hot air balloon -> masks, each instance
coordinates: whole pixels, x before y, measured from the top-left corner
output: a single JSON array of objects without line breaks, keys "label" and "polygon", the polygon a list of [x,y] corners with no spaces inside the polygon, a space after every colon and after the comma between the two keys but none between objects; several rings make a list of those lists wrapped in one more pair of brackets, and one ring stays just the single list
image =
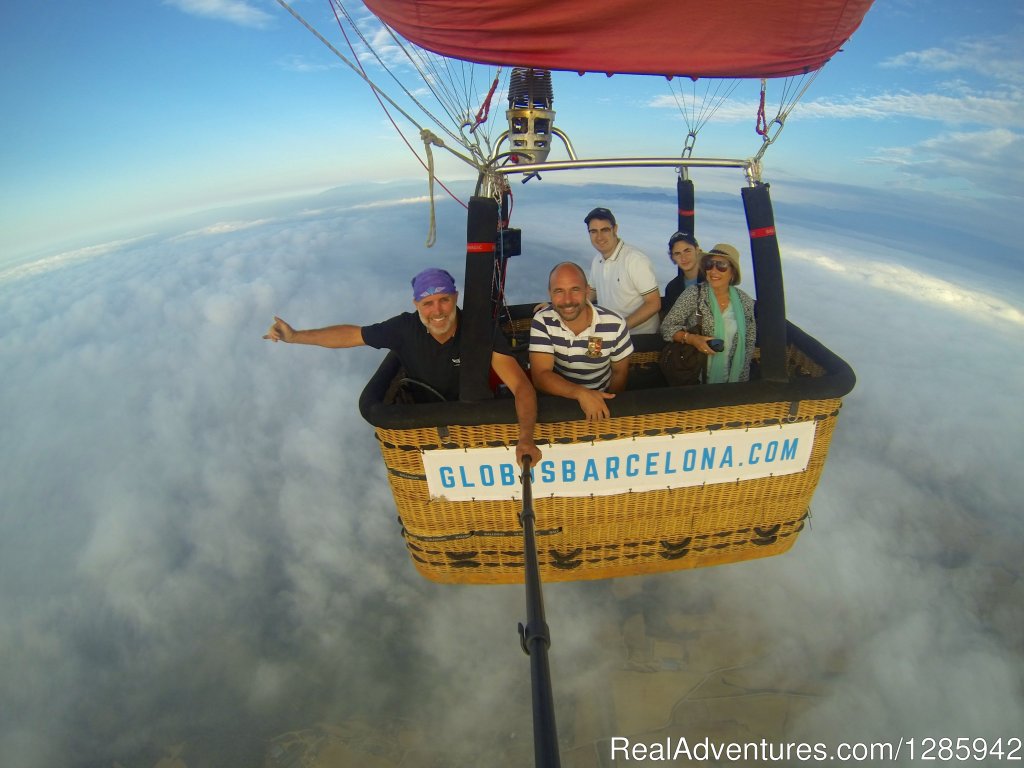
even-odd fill
[{"label": "hot air balloon", "polygon": [[[785,552],[804,528],[843,397],[854,387],[854,373],[840,357],[786,319],[781,260],[768,184],[761,179],[761,157],[785,118],[758,119],[765,142],[754,158],[694,158],[691,137],[679,157],[630,156],[582,158],[555,120],[550,70],[661,76],[684,82],[718,82],[720,78],[760,78],[763,93],[769,78],[814,75],[855,32],[871,0],[734,0],[712,4],[683,0],[597,0],[584,4],[562,0],[365,0],[366,7],[384,24],[374,31],[400,47],[423,81],[434,89],[451,121],[444,139],[423,128],[425,148],[443,146],[478,169],[479,181],[468,208],[459,402],[402,403],[404,373],[394,355],[386,358],[360,396],[360,413],[374,426],[397,507],[402,535],[414,565],[426,579],[455,583],[506,583],[523,581],[523,532],[517,521],[521,493],[513,457],[516,417],[511,399],[494,398],[489,379],[489,342],[495,324],[525,353],[532,307],[505,305],[503,287],[509,257],[521,251],[520,230],[510,227],[510,177],[586,168],[665,167],[677,170],[677,214],[665,227],[694,232],[694,191],[690,168],[741,171],[747,184],[741,190],[753,260],[757,323],[756,375],[748,382],[680,388],[665,386],[655,366],[662,339],[637,337],[631,364],[631,389],[614,398],[609,421],[585,422],[575,402],[556,397],[541,397],[536,437],[546,456],[532,474],[541,574],[551,581],[614,577],[728,563]],[[469,103],[458,104],[452,90],[437,86],[443,72],[468,62],[499,74],[461,88]],[[501,73],[508,78],[506,122],[498,138],[485,132]],[[350,63],[373,87],[385,109],[410,117],[362,67]],[[381,48],[381,38],[362,37],[366,52]],[[356,23],[338,0],[331,0],[335,12]]]},{"label": "hot air balloon", "polygon": [[[410,383],[393,353],[387,356],[360,396],[360,412],[375,428],[409,556],[424,578],[449,583],[526,583],[529,623],[520,627],[522,645],[532,659],[537,765],[559,765],[546,653],[548,641],[539,581],[598,579],[731,563],[786,552],[805,526],[844,395],[852,390],[856,377],[847,363],[786,318],[780,251],[768,184],[762,180],[761,158],[781,130],[794,98],[770,121],[764,111],[766,83],[773,78],[812,78],[857,29],[872,0],[725,0],[716,4],[689,0],[592,0],[588,3],[552,0],[363,0],[383,26],[360,38],[366,52],[394,44],[436,96],[451,125],[432,118],[447,139],[418,123],[358,64],[349,63],[373,88],[386,111],[399,113],[420,128],[433,184],[432,148],[443,147],[478,170],[478,186],[468,205],[459,402],[402,402]],[[496,325],[525,353],[533,306],[506,306],[503,289],[508,260],[522,249],[521,231],[510,226],[510,179],[573,169],[669,167],[677,170],[675,219],[664,228],[695,232],[693,168],[741,171],[747,184],[740,190],[750,239],[756,295],[757,373],[742,383],[667,386],[655,365],[663,341],[637,335],[630,365],[631,388],[614,398],[609,419],[588,423],[573,400],[540,397],[536,437],[545,457],[519,481],[514,456],[517,431],[513,402],[492,395],[489,376],[490,340]],[[692,147],[699,125],[691,125],[679,157],[649,157],[641,145],[631,157],[579,157],[566,131],[556,124],[550,71],[661,76],[677,82],[720,83],[722,78],[753,78],[761,81],[761,105],[756,118],[762,144],[755,156],[743,159],[694,157]],[[497,138],[486,130],[501,77],[507,78],[507,124]],[[462,85],[440,86],[445,76],[479,63],[487,77],[451,76]],[[330,0],[336,14],[359,26],[338,0]],[[404,94],[419,107],[418,96],[403,86]],[[389,67],[379,51],[374,54],[381,70]],[[712,101],[724,98],[714,84]]]}]

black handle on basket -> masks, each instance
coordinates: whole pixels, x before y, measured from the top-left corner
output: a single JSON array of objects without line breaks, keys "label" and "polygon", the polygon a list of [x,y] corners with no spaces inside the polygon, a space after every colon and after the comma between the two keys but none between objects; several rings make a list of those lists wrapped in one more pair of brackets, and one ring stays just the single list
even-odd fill
[{"label": "black handle on basket", "polygon": [[527,623],[518,625],[521,644],[524,652],[530,657],[533,707],[533,724],[535,748],[535,765],[539,768],[560,768],[560,760],[550,672],[547,653],[550,645],[550,634],[544,613],[542,590],[535,537],[535,515],[532,504],[532,493],[530,473],[530,456],[523,459],[522,472],[523,494],[523,508],[519,518],[524,531],[524,549]]}]

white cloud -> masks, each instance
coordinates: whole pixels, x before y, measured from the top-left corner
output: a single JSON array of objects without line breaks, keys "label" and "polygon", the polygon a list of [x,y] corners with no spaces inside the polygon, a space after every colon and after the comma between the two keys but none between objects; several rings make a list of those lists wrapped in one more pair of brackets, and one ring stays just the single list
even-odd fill
[{"label": "white cloud", "polygon": [[88,260],[115,253],[146,240],[149,236],[145,235],[137,237],[90,246],[63,252],[51,256],[17,265],[0,271],[0,284],[6,281],[41,274],[55,270],[76,262]]},{"label": "white cloud", "polygon": [[921,119],[953,125],[960,124],[989,126],[1024,125],[1024,93],[1017,91],[994,93],[975,93],[965,91],[958,93],[886,93],[846,100],[829,99],[813,100],[797,107],[797,114],[801,117],[842,119],[863,118],[877,120],[899,118]]},{"label": "white cloud", "polygon": [[279,64],[283,69],[294,72],[304,73],[328,71],[341,68],[344,65],[334,62],[315,62],[303,55],[293,54],[280,60]]},{"label": "white cloud", "polygon": [[273,17],[269,14],[246,0],[164,0],[165,4],[173,6],[186,13],[203,17],[226,21],[243,26],[261,28],[267,26]]},{"label": "white cloud", "polygon": [[[1024,92],[1014,90],[986,93],[976,93],[966,90],[956,93],[886,93],[848,98],[813,99],[799,103],[793,112],[795,119],[820,119],[843,120],[855,119],[886,120],[906,118],[956,125],[979,125],[997,127],[1012,125],[1024,125]],[[723,103],[716,111],[713,118],[714,122],[749,122],[758,109],[754,101],[730,100]],[[658,96],[647,104],[655,108],[678,108],[672,96]]]},{"label": "white cloud", "polygon": [[1024,326],[1024,312],[1018,306],[985,292],[922,271],[917,265],[911,266],[900,260],[889,259],[882,262],[869,256],[852,260],[818,250],[795,247],[786,249],[786,259],[811,263],[820,269],[827,270],[838,277],[881,291],[888,292],[918,303],[925,303],[953,315],[962,315],[963,319],[972,318],[981,323],[1004,329],[1015,326]]},{"label": "white cloud", "polygon": [[390,200],[383,200],[359,204],[355,204],[350,207],[350,210],[357,210],[371,208],[391,207],[409,205],[419,205],[430,202],[430,197],[426,195]]},{"label": "white cloud", "polygon": [[[152,765],[160,754],[178,754],[186,764],[255,765],[290,759],[292,748],[356,751],[366,745],[414,764],[523,764],[530,755],[529,674],[514,629],[524,612],[522,588],[445,588],[422,581],[409,561],[372,431],[355,411],[358,393],[381,353],[268,344],[260,338],[274,312],[301,326],[376,320],[408,308],[407,277],[428,258],[458,271],[464,249],[465,217],[455,204],[438,205],[440,243],[433,252],[418,247],[427,214],[419,183],[309,199],[317,215],[299,214],[186,240],[147,240],[0,284],[0,402],[5,440],[0,440],[0,645],[6,663],[0,668],[0,752],[11,765]],[[1020,727],[1020,607],[1024,602],[1020,565],[1020,400],[1012,385],[1023,377],[1019,308],[990,296],[984,271],[959,283],[934,255],[944,243],[909,212],[886,249],[867,252],[861,236],[809,219],[786,231],[788,308],[813,333],[856,364],[859,386],[845,402],[815,505],[814,525],[787,555],[760,562],[614,582],[557,584],[545,591],[557,708],[568,747],[594,755],[626,715],[644,732],[670,727],[773,740],[792,733],[851,742],[879,729],[925,729],[934,734]],[[533,299],[556,258],[584,258],[589,246],[560,213],[611,199],[624,229],[655,247],[674,226],[674,191],[534,185],[518,194],[513,216],[524,229],[524,254],[512,263],[513,302]],[[742,212],[702,200],[701,227],[724,241],[747,231]],[[864,204],[838,187],[830,200],[863,212]]]},{"label": "white cloud", "polygon": [[867,158],[865,162],[891,166],[906,178],[946,181],[960,179],[967,183],[970,189],[1008,198],[1018,198],[1024,195],[1018,188],[1006,182],[1006,169],[1024,164],[1024,135],[1004,128],[996,128],[986,131],[945,133],[925,140],[915,145],[880,149],[873,157]]},{"label": "white cloud", "polygon": [[935,47],[918,51],[909,51],[881,62],[881,67],[894,69],[907,68],[928,71],[978,74],[996,81],[1019,84],[1024,83],[1024,62],[1019,55],[1019,38],[991,37],[983,39],[959,40],[953,48]]},{"label": "white cloud", "polygon": [[268,219],[253,219],[255,220],[218,222],[195,230],[193,230],[171,237],[169,241],[174,242],[180,240],[216,235],[228,234],[260,226],[268,222]]}]

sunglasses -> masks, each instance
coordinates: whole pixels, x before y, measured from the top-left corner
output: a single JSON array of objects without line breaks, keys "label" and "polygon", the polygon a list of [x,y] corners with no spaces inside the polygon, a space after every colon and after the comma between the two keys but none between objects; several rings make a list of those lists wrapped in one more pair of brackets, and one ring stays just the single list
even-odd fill
[{"label": "sunglasses", "polygon": [[714,269],[720,272],[726,272],[731,268],[731,264],[729,262],[725,261],[707,258],[702,261],[702,267],[706,272]]}]

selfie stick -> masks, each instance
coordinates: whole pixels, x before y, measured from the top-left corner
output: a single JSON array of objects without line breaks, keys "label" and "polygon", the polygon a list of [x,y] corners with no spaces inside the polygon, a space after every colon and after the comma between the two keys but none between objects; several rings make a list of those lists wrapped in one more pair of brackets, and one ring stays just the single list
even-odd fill
[{"label": "selfie stick", "polygon": [[535,748],[535,763],[538,768],[560,768],[560,760],[548,655],[550,636],[544,613],[542,590],[535,537],[535,515],[532,504],[532,494],[529,457],[525,457],[522,466],[523,498],[523,510],[519,517],[524,531],[524,547],[527,623],[518,625],[521,643],[524,652],[530,657],[533,706],[533,724]]}]

